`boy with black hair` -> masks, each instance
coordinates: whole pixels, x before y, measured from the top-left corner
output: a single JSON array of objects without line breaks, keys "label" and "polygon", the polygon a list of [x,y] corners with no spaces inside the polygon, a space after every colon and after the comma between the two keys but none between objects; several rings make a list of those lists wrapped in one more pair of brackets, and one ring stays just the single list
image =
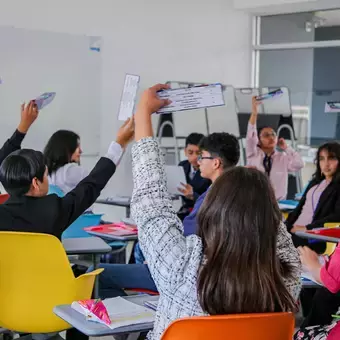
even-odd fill
[{"label": "boy with black hair", "polygon": [[181,220],[188,215],[194,206],[195,202],[199,196],[203,194],[208,188],[211,184],[211,181],[202,177],[200,171],[198,160],[200,154],[200,150],[199,145],[201,141],[204,137],[204,135],[199,133],[192,133],[186,138],[185,147],[185,155],[187,158],[187,160],[181,161],[178,165],[183,167],[185,173],[187,184],[182,186],[179,190],[183,195],[183,204],[178,214]]},{"label": "boy with black hair", "polygon": [[[94,203],[109,180],[114,173],[125,148],[133,137],[134,131],[133,119],[129,119],[118,131],[116,141],[112,142],[105,157],[101,158],[88,176],[81,181],[73,190],[61,198],[54,194],[48,195],[48,173],[43,154],[38,151],[27,149],[16,151],[9,155],[2,163],[0,169],[0,180],[10,196],[7,202],[0,206],[0,231],[29,232],[51,234],[60,239],[63,231]],[[69,329],[66,334],[66,339],[71,340],[89,339],[87,336],[74,329]]]}]

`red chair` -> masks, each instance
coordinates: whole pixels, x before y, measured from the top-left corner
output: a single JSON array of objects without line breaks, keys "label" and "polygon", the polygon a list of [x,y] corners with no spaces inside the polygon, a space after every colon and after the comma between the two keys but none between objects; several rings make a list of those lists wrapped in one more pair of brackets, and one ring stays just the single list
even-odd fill
[{"label": "red chair", "polygon": [[261,314],[240,314],[220,316],[193,317],[180,319],[173,322],[163,333],[162,340],[205,340],[209,339],[230,340],[284,340],[292,340],[294,332],[294,317],[292,313],[265,313]]},{"label": "red chair", "polygon": [[0,194],[0,204],[3,204],[4,203],[9,199],[10,195],[8,194]]}]

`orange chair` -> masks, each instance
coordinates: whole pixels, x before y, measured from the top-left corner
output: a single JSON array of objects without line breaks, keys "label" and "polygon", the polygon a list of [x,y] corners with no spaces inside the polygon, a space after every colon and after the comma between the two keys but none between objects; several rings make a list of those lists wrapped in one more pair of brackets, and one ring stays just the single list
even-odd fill
[{"label": "orange chair", "polygon": [[163,332],[162,340],[205,340],[209,339],[230,340],[284,340],[292,340],[294,332],[294,317],[292,313],[268,313],[266,314],[240,314],[221,316],[193,317],[176,320]]},{"label": "orange chair", "polygon": [[10,195],[8,194],[0,194],[0,205],[4,203],[9,199]]}]

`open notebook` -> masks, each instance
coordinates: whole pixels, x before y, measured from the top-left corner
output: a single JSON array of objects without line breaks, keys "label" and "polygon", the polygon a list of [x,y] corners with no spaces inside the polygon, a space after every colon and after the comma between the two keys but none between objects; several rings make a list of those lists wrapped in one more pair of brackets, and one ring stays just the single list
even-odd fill
[{"label": "open notebook", "polygon": [[105,307],[109,318],[110,319],[103,317],[103,310],[99,311],[99,313],[94,313],[90,310],[84,306],[83,302],[73,302],[71,307],[80,313],[86,316],[87,320],[101,323],[107,326],[112,329],[135,324],[148,323],[154,322],[155,313],[152,309],[144,307],[128,301],[121,297],[114,297],[116,298],[111,298],[101,301]]},{"label": "open notebook", "polygon": [[[315,280],[315,279],[307,269],[305,266],[302,266],[302,270],[301,277],[308,280],[312,281],[317,284],[321,286],[322,286],[322,283],[319,282]],[[327,259],[326,260],[325,256],[320,255],[319,257],[318,255],[319,263],[322,265],[324,265]]]}]

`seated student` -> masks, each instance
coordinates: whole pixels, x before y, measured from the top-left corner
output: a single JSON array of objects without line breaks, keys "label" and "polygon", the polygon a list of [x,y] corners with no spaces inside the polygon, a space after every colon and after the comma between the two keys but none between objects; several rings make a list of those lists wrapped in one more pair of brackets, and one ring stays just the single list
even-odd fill
[{"label": "seated student", "polygon": [[185,155],[188,159],[179,163],[179,166],[182,166],[184,168],[187,184],[178,189],[183,195],[183,205],[178,213],[181,220],[189,214],[191,209],[192,209],[197,198],[205,192],[211,184],[211,181],[201,176],[200,168],[198,160],[200,155],[200,150],[199,145],[201,141],[204,137],[204,135],[199,133],[192,133],[186,138],[185,147]]},{"label": "seated student", "polygon": [[298,249],[300,253],[302,263],[316,281],[322,284],[326,288],[319,288],[314,297],[313,302],[313,307],[311,313],[307,318],[298,332],[297,331],[294,338],[295,340],[320,339],[340,339],[340,326],[339,319],[335,319],[332,323],[332,314],[336,314],[339,308],[340,304],[339,294],[335,295],[335,294],[340,292],[340,246],[338,246],[333,254],[328,261],[324,265],[320,264],[317,254],[307,247],[299,247]]},{"label": "seated student", "polygon": [[80,145],[80,138],[75,132],[64,130],[59,130],[52,135],[47,144],[44,150],[44,156],[45,158],[49,176],[49,184],[59,187],[65,194],[74,189],[79,182],[88,175],[89,171],[80,165],[80,159],[82,151]]},{"label": "seated student", "polygon": [[[213,183],[227,170],[237,165],[240,155],[239,143],[236,137],[227,133],[215,133],[203,138],[200,144],[201,155],[199,161],[202,177],[210,179]],[[153,291],[158,291],[151,276],[147,265],[143,264],[145,260],[143,256],[143,260],[135,264],[123,265],[125,264],[101,264],[100,266],[106,270],[99,277],[100,283],[100,297],[107,297],[125,295],[123,288],[128,289],[134,288],[147,289]],[[298,267],[300,263],[298,254],[293,244],[284,224],[282,222],[279,228],[277,242],[277,255],[281,261],[289,263]],[[183,221],[184,236],[196,234],[198,230],[197,215],[202,204],[208,192],[208,190],[198,198],[192,211]]]},{"label": "seated student", "polygon": [[[304,164],[300,154],[287,145],[284,139],[277,140],[276,132],[270,127],[263,127],[257,130],[257,126],[258,106],[260,103],[256,101],[256,97],[254,96],[252,106],[252,113],[249,121],[246,142],[246,149],[247,165],[254,166],[259,170],[266,173],[270,179],[274,189],[275,195],[277,200],[281,200],[285,199],[287,195],[288,179],[288,172],[296,172],[303,168]],[[284,152],[280,152],[276,150],[277,145]]]},{"label": "seated student", "polygon": [[[297,231],[304,231],[323,227],[326,222],[340,222],[340,144],[335,142],[329,142],[319,147],[316,158],[316,170],[297,207],[287,217],[286,223],[288,231],[294,234]],[[324,242],[311,243],[307,240],[293,235],[293,241],[296,246],[310,245],[313,249],[321,253],[325,248]]]},{"label": "seated student", "polygon": [[[11,197],[6,203],[0,206],[0,231],[30,232],[43,233],[54,235],[60,239],[63,231],[89,207],[93,204],[115,171],[124,149],[133,136],[133,120],[129,119],[118,131],[116,142],[112,142],[105,157],[101,158],[87,177],[83,179],[80,183],[63,198],[53,195],[48,195],[48,182],[47,169],[42,152],[26,149],[13,152],[3,162],[0,168],[0,180]],[[68,330],[67,339],[88,339],[85,336],[74,330]]]},{"label": "seated student", "polygon": [[34,122],[38,116],[38,111],[37,107],[34,102],[35,101],[30,101],[29,104],[22,104],[21,109],[21,118],[20,123],[11,138],[7,140],[3,146],[0,150],[0,165],[7,156],[13,152],[21,148],[21,144],[24,138],[30,127]]},{"label": "seated student", "polygon": [[[211,180],[207,177],[202,177],[198,160],[200,155],[200,150],[199,145],[204,136],[203,134],[197,133],[191,133],[186,139],[185,146],[185,154],[187,159],[178,164],[184,168],[187,184],[177,189],[183,194],[182,198],[183,204],[178,213],[178,217],[182,220],[188,216],[193,208],[197,199],[208,189],[211,184]],[[138,264],[142,264],[146,261],[137,242],[134,251],[135,262]]]},{"label": "seated student", "polygon": [[[277,261],[276,245],[281,216],[274,194],[267,177],[257,170],[240,167],[235,167],[222,174],[213,184],[203,203],[198,216],[198,235],[184,237],[182,224],[174,211],[167,187],[163,161],[158,143],[153,137],[151,114],[168,103],[157,96],[157,92],[168,87],[164,85],[157,85],[145,91],[138,106],[135,118],[135,144],[132,151],[132,159],[134,188],[131,206],[133,218],[138,226],[140,243],[150,269],[151,274],[160,293],[160,298],[153,331],[149,335],[149,339],[160,339],[162,334],[172,321],[185,316],[204,315],[218,315],[240,313],[254,313],[292,311],[296,310],[296,301],[300,288],[300,266],[296,267]],[[213,154],[208,160],[214,162],[215,158]]]},{"label": "seated student", "polygon": [[[214,133],[201,139],[199,146],[200,155],[197,161],[199,165],[202,178],[206,179],[208,183],[212,183],[227,169],[234,166],[238,163],[240,155],[239,144],[236,137],[228,133],[220,132],[222,133]],[[207,187],[206,191],[201,194],[197,199],[192,211],[189,215],[185,217],[183,221],[184,233],[185,236],[196,233],[197,225],[196,219],[198,211],[206,195],[208,187]],[[137,243],[135,253],[136,263],[144,263],[144,256],[141,261],[141,251]]]}]

